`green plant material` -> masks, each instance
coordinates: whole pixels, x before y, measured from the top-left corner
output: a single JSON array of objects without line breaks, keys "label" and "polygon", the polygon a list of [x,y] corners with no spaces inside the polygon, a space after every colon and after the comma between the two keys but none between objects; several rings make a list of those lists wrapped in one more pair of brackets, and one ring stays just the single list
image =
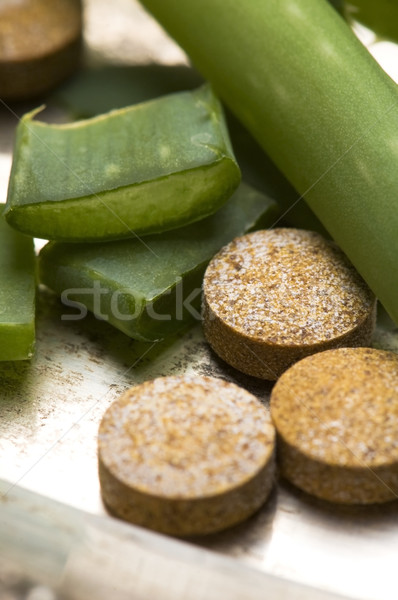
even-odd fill
[{"label": "green plant material", "polygon": [[376,33],[381,38],[390,39],[394,41],[398,41],[398,4],[397,0],[349,0],[344,2],[344,6],[343,13],[349,22],[356,21],[362,24]]},{"label": "green plant material", "polygon": [[6,223],[2,214],[5,205],[0,204],[0,361],[7,361],[23,360],[31,358],[34,352],[35,340],[35,261],[33,242],[32,238],[15,231]]},{"label": "green plant material", "polygon": [[192,0],[188,3],[178,0],[142,0],[143,4],[152,12],[188,53],[196,66],[213,84],[220,96],[251,132],[306,201],[382,302],[394,320],[398,323],[398,143],[398,95],[396,86],[358,40],[345,22],[325,0],[253,0],[241,4],[233,0]]},{"label": "green plant material", "polygon": [[25,116],[19,124],[5,215],[10,225],[36,237],[68,241],[88,241],[118,239],[168,230],[199,220],[215,212],[227,199],[240,183],[240,172],[233,155],[220,103],[208,85],[191,92],[183,92],[108,113],[89,120],[63,125],[50,125],[32,120],[37,110]]},{"label": "green plant material", "polygon": [[[192,68],[181,65],[170,66],[150,64],[146,65],[122,66],[109,65],[101,68],[87,68],[81,71],[55,92],[51,101],[66,108],[74,119],[89,118],[113,109],[145,101],[170,93],[196,87],[203,83],[202,77]],[[235,155],[245,181],[277,201],[286,216],[283,221],[292,226],[317,231],[326,237],[330,236],[311,210],[304,202],[297,202],[299,195],[243,125],[227,110],[226,116],[229,132]]]},{"label": "green plant material", "polygon": [[330,238],[329,234],[325,228],[306,203],[300,200],[300,196],[290,183],[248,131],[228,109],[226,115],[231,139],[237,161],[241,170],[243,179],[249,184],[275,200],[281,208],[281,214],[277,224],[285,223],[289,226],[316,231],[325,237]]},{"label": "green plant material", "polygon": [[197,223],[173,231],[146,237],[145,244],[136,239],[94,244],[70,244],[51,242],[44,247],[40,254],[39,263],[40,280],[60,295],[64,304],[73,308],[72,314],[66,317],[73,320],[84,317],[86,307],[97,316],[104,319],[131,337],[144,341],[161,339],[186,327],[188,323],[200,318],[199,314],[202,278],[208,262],[217,251],[232,239],[255,227],[265,227],[271,225],[278,213],[277,205],[270,199],[242,183],[227,204],[215,214]]}]

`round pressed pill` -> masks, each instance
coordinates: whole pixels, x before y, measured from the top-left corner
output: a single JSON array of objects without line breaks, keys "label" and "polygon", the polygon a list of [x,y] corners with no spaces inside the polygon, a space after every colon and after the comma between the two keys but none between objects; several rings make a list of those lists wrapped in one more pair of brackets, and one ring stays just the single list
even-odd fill
[{"label": "round pressed pill", "polygon": [[80,57],[82,30],[82,15],[81,0],[1,0],[0,5],[0,82],[1,98],[8,100],[16,100],[32,97],[45,92],[65,78],[77,67]]},{"label": "round pressed pill", "polygon": [[313,353],[335,347],[369,345],[375,322],[376,302],[374,295],[339,248],[315,232],[284,228],[255,232],[235,239],[215,256],[207,268],[204,279],[203,322],[205,336],[216,353],[229,364],[247,374],[274,381],[294,362]]},{"label": "round pressed pill", "polygon": [[283,374],[274,387],[271,396],[271,414],[278,433],[278,456],[282,475],[301,489],[320,498],[341,503],[368,504],[398,499],[398,354],[369,348],[342,348],[316,354],[300,361]]},{"label": "round pressed pill", "polygon": [[141,384],[127,391],[108,408],[100,424],[98,450],[100,483],[104,502],[113,513],[130,522],[169,534],[182,536],[204,534],[224,529],[245,519],[258,509],[266,499],[273,485],[275,432],[268,412],[255,397],[232,383],[208,377],[186,376],[169,376]]}]

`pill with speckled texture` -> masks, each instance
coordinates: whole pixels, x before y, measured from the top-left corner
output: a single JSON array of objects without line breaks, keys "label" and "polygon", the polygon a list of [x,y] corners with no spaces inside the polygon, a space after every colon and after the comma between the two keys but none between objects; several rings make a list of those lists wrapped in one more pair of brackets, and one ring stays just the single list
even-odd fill
[{"label": "pill with speckled texture", "polygon": [[184,375],[160,378],[141,384],[127,391],[108,408],[100,424],[98,445],[99,473],[103,501],[113,514],[130,522],[168,534],[180,536],[207,534],[227,528],[247,518],[261,506],[269,495],[274,479],[274,458],[275,432],[268,410],[252,395],[234,384],[215,378]]},{"label": "pill with speckled texture", "polygon": [[227,363],[246,374],[269,380],[275,380],[296,361],[314,353],[336,347],[369,345],[375,324],[376,302],[374,295],[340,249],[317,233],[303,230],[282,228],[255,232],[235,239],[218,253],[209,264],[204,277],[203,312],[204,333],[213,350]]},{"label": "pill with speckled texture", "polygon": [[81,0],[1,0],[0,5],[0,97],[4,100],[17,100],[34,97],[47,91],[73,72],[78,65],[81,49],[82,27],[82,15]]},{"label": "pill with speckled texture", "polygon": [[363,504],[378,503],[398,499],[398,354],[370,348],[342,348],[327,351],[308,357],[297,363],[282,375],[274,387],[271,397],[271,414],[278,433],[278,456],[282,475],[299,488],[320,498],[334,502],[350,504]]}]

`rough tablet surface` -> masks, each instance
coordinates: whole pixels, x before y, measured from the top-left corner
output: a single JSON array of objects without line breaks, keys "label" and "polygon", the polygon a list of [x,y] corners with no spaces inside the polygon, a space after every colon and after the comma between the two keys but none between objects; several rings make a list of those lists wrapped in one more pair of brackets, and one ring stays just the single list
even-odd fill
[{"label": "rough tablet surface", "polygon": [[274,380],[294,362],[313,353],[335,347],[369,345],[375,322],[376,305],[374,295],[339,248],[316,232],[283,228],[255,232],[236,239],[220,251],[210,263],[205,274],[203,312],[205,335],[215,352],[230,365],[248,374],[267,379]]},{"label": "rough tablet surface", "polygon": [[162,532],[180,536],[204,534],[220,530],[239,522],[251,515],[267,498],[273,483],[275,432],[268,412],[255,397],[237,386],[219,379],[186,375],[159,378],[130,389],[109,407],[100,424],[98,449],[100,482],[104,502],[113,513],[126,520]]},{"label": "rough tablet surface", "polygon": [[398,499],[398,354],[369,348],[341,348],[320,353],[303,359],[284,373],[274,387],[271,397],[271,414],[278,433],[278,455],[282,474],[294,484],[308,493],[333,502],[368,504]]},{"label": "rough tablet surface", "polygon": [[80,57],[82,30],[82,9],[80,0],[8,0],[1,0],[0,5],[0,94],[3,100],[16,100],[33,97],[45,92],[71,74],[78,65]]}]

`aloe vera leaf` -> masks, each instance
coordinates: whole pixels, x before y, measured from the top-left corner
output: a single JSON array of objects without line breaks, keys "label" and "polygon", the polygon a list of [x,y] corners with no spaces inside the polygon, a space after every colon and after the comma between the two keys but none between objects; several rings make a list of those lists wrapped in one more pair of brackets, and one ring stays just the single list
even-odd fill
[{"label": "aloe vera leaf", "polygon": [[[226,204],[215,214],[194,224],[169,232],[149,236],[145,239],[146,245],[135,239],[93,244],[70,244],[51,242],[42,249],[39,259],[40,280],[60,295],[65,304],[72,306],[77,301],[131,337],[146,341],[161,339],[184,328],[187,324],[199,318],[201,285],[204,272],[209,261],[218,250],[236,236],[241,235],[254,227],[264,227],[272,224],[278,213],[277,204],[246,184],[242,184]],[[79,308],[75,307],[73,312],[79,314]]]},{"label": "aloe vera leaf", "polygon": [[4,205],[0,203],[0,361],[11,361],[28,359],[32,357],[35,345],[35,260],[33,242],[32,238],[15,231],[5,221],[2,212]]},{"label": "aloe vera leaf", "polygon": [[[166,94],[196,87],[204,81],[194,68],[181,65],[170,66],[149,64],[147,65],[123,66],[108,65],[102,68],[87,68],[81,71],[54,93],[53,101],[67,109],[74,119],[92,117],[112,109],[151,99]],[[305,202],[297,202],[299,195],[246,129],[228,110],[226,118],[232,146],[244,180],[277,201],[286,215],[285,222],[291,226],[315,230],[328,238],[328,233]]]},{"label": "aloe vera leaf", "polygon": [[242,177],[246,182],[276,201],[281,209],[281,214],[277,224],[284,223],[290,226],[318,232],[326,238],[330,237],[328,232],[306,203],[300,201],[300,196],[290,183],[243,125],[234,116],[228,109],[226,115],[231,139],[235,155],[242,173]]},{"label": "aloe vera leaf", "polygon": [[396,86],[358,40],[345,22],[325,0],[257,0],[241,3],[230,0],[192,0],[188,3],[178,0],[141,0],[144,4],[188,53],[196,67],[212,82],[218,94],[247,127],[309,205],[379,298],[393,319],[398,323],[398,199],[398,94]]},{"label": "aloe vera leaf", "polygon": [[99,116],[89,120],[63,125],[50,125],[33,120],[35,112],[26,115],[18,126],[17,137],[5,214],[8,221],[15,228],[40,238],[68,241],[88,241],[118,239],[168,230],[199,220],[215,212],[235,190],[240,180],[240,172],[233,155],[220,103],[209,86],[205,85],[195,91],[178,93]]}]

